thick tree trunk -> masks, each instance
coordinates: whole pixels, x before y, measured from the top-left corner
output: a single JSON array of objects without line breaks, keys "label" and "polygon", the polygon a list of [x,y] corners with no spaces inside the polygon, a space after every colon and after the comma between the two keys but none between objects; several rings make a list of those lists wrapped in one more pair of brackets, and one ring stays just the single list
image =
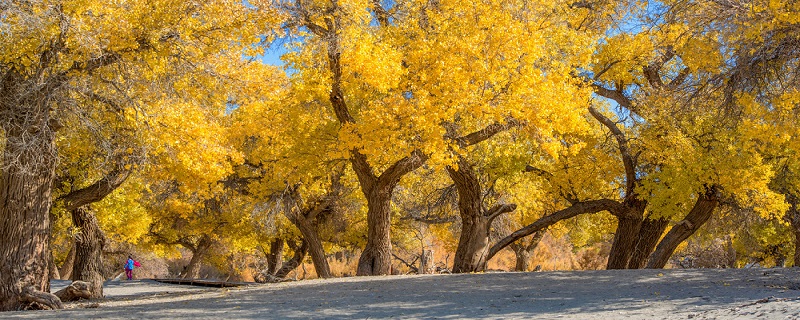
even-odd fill
[{"label": "thick tree trunk", "polygon": [[489,245],[489,232],[488,219],[480,215],[475,215],[470,217],[462,217],[462,222],[461,233],[454,259],[453,273],[464,273],[484,271],[486,268]]},{"label": "thick tree trunk", "polygon": [[192,252],[192,257],[189,263],[186,268],[185,272],[183,276],[184,279],[196,279],[200,277],[200,270],[206,255],[211,247],[213,243],[207,236],[203,236],[199,241],[196,246],[187,248]]},{"label": "thick tree trunk", "polygon": [[99,226],[96,218],[86,206],[72,210],[72,221],[79,231],[75,236],[75,261],[72,280],[79,281],[84,281],[90,284],[91,298],[103,298],[103,286],[104,278],[102,274],[103,263],[102,262],[102,252],[106,242],[105,236]]},{"label": "thick tree trunk", "polygon": [[51,190],[54,177],[55,160],[53,143],[54,135],[48,125],[47,111],[37,113],[23,114],[31,110],[21,110],[19,117],[31,116],[28,130],[17,127],[4,127],[6,140],[2,163],[3,167],[0,176],[0,310],[16,310],[30,307],[33,302],[44,308],[63,308],[58,298],[49,293],[49,248],[51,228],[50,222]]},{"label": "thick tree trunk", "polygon": [[547,230],[541,230],[533,234],[531,238],[527,244],[517,243],[511,245],[510,248],[514,251],[516,260],[515,267],[515,271],[525,272],[530,270],[530,261],[533,253],[536,248],[541,241],[545,234]]},{"label": "thick tree trunk", "polygon": [[448,167],[447,171],[455,185],[459,195],[458,204],[461,220],[461,232],[454,258],[453,273],[464,273],[482,271],[486,269],[487,258],[489,249],[489,219],[484,215],[482,201],[480,184],[470,165],[462,158],[459,162],[459,168]]},{"label": "thick tree trunk", "polygon": [[617,226],[607,265],[607,269],[626,269],[635,247],[642,222],[642,218],[630,217],[619,217]]},{"label": "thick tree trunk", "polygon": [[607,269],[626,269],[632,256],[637,243],[640,229],[644,218],[645,202],[637,200],[626,200],[625,205],[626,210],[617,216],[618,222],[607,265]]},{"label": "thick tree trunk", "polygon": [[368,210],[367,216],[368,224],[367,243],[359,259],[357,270],[357,275],[361,276],[372,275],[386,275],[391,274],[392,269],[391,264],[392,258],[391,254],[392,250],[390,235],[390,216],[391,212],[390,205],[391,192],[395,186],[380,188],[372,188],[371,192],[367,192]]},{"label": "thick tree trunk", "polygon": [[308,251],[308,243],[304,240],[300,240],[302,241],[300,246],[294,245],[290,245],[294,251],[293,257],[289,260],[283,263],[282,267],[275,273],[275,278],[279,279],[283,279],[287,277],[290,272],[298,267],[302,263],[306,256]]},{"label": "thick tree trunk", "polygon": [[680,243],[696,232],[711,216],[720,201],[715,187],[710,187],[705,193],[700,194],[695,204],[687,216],[669,231],[658,245],[649,260],[646,267],[653,269],[664,267]]},{"label": "thick tree trunk", "polygon": [[280,238],[275,238],[277,239],[273,240],[270,246],[270,251],[267,256],[267,260],[268,266],[267,273],[270,275],[274,275],[280,269],[283,262],[284,239]]},{"label": "thick tree trunk", "polygon": [[492,221],[501,214],[512,211],[517,207],[513,205],[498,205],[489,210],[484,209],[480,183],[470,163],[465,158],[459,158],[459,168],[447,167],[447,171],[455,185],[459,195],[458,204],[461,221],[461,231],[454,259],[453,273],[463,273],[485,271],[490,247],[489,234]]},{"label": "thick tree trunk", "polygon": [[71,279],[74,266],[74,264],[76,253],[74,240],[72,244],[67,254],[67,256],[59,271],[61,279]]},{"label": "thick tree trunk", "polygon": [[664,218],[656,219],[652,219],[646,218],[642,223],[634,251],[628,265],[628,269],[640,269],[645,267],[648,258],[655,248],[662,235],[669,223],[669,219]]}]

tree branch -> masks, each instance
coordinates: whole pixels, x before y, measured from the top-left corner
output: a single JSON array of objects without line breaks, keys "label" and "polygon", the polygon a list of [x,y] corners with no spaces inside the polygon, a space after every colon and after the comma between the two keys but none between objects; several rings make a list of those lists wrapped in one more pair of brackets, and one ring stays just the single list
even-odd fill
[{"label": "tree branch", "polygon": [[623,161],[626,177],[626,197],[633,195],[634,187],[637,180],[635,170],[635,161],[634,157],[630,152],[627,139],[622,131],[618,128],[616,124],[593,107],[589,107],[589,111],[593,117],[599,121],[611,131],[617,141],[619,150]]},{"label": "tree branch", "polygon": [[560,221],[574,217],[581,214],[590,213],[595,213],[603,211],[608,211],[613,214],[617,214],[622,211],[621,204],[615,201],[607,199],[601,199],[599,200],[592,200],[575,203],[569,207],[543,217],[532,223],[516,231],[502,239],[492,246],[489,252],[486,260],[488,261],[500,251],[512,243],[522,238],[532,234],[538,231],[543,230]]},{"label": "tree branch", "polygon": [[73,191],[59,198],[64,201],[65,207],[66,210],[71,211],[79,207],[102,200],[104,198],[120,186],[129,177],[131,170],[122,169],[114,170],[104,177],[91,185],[81,189]]}]

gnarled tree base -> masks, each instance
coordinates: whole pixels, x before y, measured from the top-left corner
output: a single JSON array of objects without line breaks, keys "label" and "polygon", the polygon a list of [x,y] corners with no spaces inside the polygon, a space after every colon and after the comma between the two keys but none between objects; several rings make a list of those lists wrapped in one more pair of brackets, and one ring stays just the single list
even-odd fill
[{"label": "gnarled tree base", "polygon": [[59,309],[63,309],[63,304],[61,300],[56,295],[46,292],[38,291],[32,286],[26,286],[22,291],[20,297],[20,301],[27,303],[30,303],[26,309],[42,309],[46,310]]},{"label": "gnarled tree base", "polygon": [[84,299],[90,299],[93,295],[91,290],[92,286],[89,282],[79,281],[75,281],[65,288],[58,291],[53,295],[63,302],[74,301]]}]

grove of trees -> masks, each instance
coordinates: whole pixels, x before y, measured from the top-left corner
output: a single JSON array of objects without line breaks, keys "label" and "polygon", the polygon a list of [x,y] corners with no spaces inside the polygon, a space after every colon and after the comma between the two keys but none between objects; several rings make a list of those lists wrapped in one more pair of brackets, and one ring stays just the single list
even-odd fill
[{"label": "grove of trees", "polygon": [[[203,267],[214,267],[220,277],[279,282],[309,261],[317,277],[386,275],[402,272],[483,272],[504,253],[517,259],[509,268],[527,272],[536,253],[566,245],[566,255],[585,257],[567,268],[741,267],[747,264],[800,266],[800,3],[790,0],[671,0],[649,1],[573,0],[324,0],[266,1],[0,0],[0,269],[0,311],[63,307],[63,300],[103,297],[103,282],[122,268],[119,259],[135,252],[182,263],[170,276],[203,277]],[[69,288],[51,294],[49,279],[74,279]],[[280,55],[279,65],[268,64],[265,57]]]}]

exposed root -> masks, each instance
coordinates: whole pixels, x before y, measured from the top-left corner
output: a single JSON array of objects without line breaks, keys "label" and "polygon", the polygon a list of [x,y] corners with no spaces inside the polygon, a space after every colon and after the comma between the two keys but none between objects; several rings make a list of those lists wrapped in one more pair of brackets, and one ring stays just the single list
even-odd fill
[{"label": "exposed root", "polygon": [[65,307],[59,297],[53,294],[36,290],[34,287],[29,285],[29,286],[24,287],[20,296],[20,301],[30,303],[32,309],[62,309]]},{"label": "exposed root", "polygon": [[88,299],[92,297],[91,285],[87,282],[81,281],[75,281],[65,288],[58,291],[54,295],[61,299],[60,300],[65,302],[70,301],[74,301],[82,299]]}]

